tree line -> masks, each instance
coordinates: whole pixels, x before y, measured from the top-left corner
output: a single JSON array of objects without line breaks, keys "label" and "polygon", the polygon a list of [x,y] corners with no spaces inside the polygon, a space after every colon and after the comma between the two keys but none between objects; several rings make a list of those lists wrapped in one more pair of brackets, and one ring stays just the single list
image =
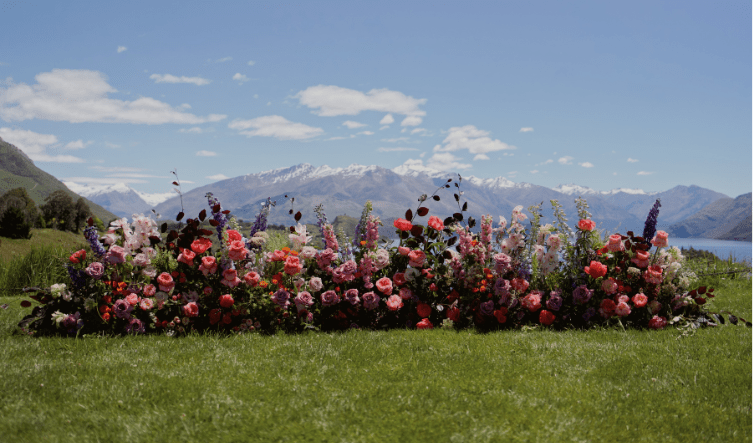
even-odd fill
[{"label": "tree line", "polygon": [[85,226],[87,218],[91,216],[91,210],[83,197],[79,197],[76,201],[67,193],[61,190],[55,191],[45,199],[45,203],[38,207],[28,194],[25,188],[19,187],[8,191],[0,197],[0,237],[31,239],[31,228],[51,228],[63,231],[77,232]]}]

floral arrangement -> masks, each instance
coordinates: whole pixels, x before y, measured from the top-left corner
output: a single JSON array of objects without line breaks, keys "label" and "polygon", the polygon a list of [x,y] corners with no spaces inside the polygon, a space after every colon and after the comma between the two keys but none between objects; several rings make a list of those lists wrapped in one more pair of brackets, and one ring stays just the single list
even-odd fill
[{"label": "floral arrangement", "polygon": [[[418,222],[429,214],[427,195],[420,196],[418,208],[393,223],[400,242],[378,244],[383,224],[367,201],[352,241],[334,230],[320,205],[316,210],[324,248],[315,248],[299,211],[294,217],[297,224],[290,228],[289,245],[280,249],[269,248],[265,222],[273,202],[267,200],[247,237],[213,195],[207,195],[210,214],[205,210],[176,232],[142,215],[114,221],[102,236],[90,222],[84,234],[92,249],[75,251],[66,263],[70,280],[44,289],[30,289],[39,305],[18,325],[28,334],[123,334],[164,333],[175,336],[193,331],[224,331],[233,333],[316,330],[407,328],[475,328],[484,331],[533,325],[562,329],[617,324],[627,327],[659,329],[680,321],[712,325],[725,320],[719,315],[705,311],[703,305],[715,292],[705,287],[689,290],[696,276],[683,268],[683,257],[678,248],[668,248],[666,232],[655,230],[659,200],[650,213],[643,236],[613,234],[602,239],[583,199],[576,200],[580,217],[575,229],[570,228],[559,203],[552,201],[556,222],[542,226],[539,206],[531,206],[529,226],[521,205],[514,209],[509,221],[500,216],[496,228],[490,215],[482,216],[478,232],[472,232],[477,220],[463,217],[468,203],[460,204],[459,180],[455,182],[458,212],[444,220],[431,214],[423,225]],[[438,202],[440,189],[450,188],[451,178],[430,197]]]}]

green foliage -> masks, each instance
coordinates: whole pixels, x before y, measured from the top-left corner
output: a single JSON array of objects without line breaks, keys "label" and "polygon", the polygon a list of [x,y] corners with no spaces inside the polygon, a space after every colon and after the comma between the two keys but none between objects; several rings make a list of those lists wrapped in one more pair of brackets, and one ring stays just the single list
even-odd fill
[{"label": "green foliage", "polygon": [[25,223],[32,227],[43,227],[43,219],[33,199],[28,194],[25,188],[15,188],[8,191],[0,197],[0,217],[9,209],[14,208],[20,210]]},{"label": "green foliage", "polygon": [[72,197],[63,191],[59,190],[52,193],[45,199],[45,203],[41,207],[42,213],[48,226],[63,231],[73,231],[75,226],[75,207]]},{"label": "green foliage", "polygon": [[0,219],[0,236],[15,239],[27,239],[31,238],[31,226],[25,219],[25,215],[23,211],[16,207],[11,207],[5,210],[5,211]]},{"label": "green foliage", "polygon": [[32,248],[28,254],[16,257],[6,262],[0,262],[0,293],[4,295],[20,293],[23,287],[48,287],[56,283],[68,281],[68,276],[65,265],[69,252],[56,248],[50,244]]}]

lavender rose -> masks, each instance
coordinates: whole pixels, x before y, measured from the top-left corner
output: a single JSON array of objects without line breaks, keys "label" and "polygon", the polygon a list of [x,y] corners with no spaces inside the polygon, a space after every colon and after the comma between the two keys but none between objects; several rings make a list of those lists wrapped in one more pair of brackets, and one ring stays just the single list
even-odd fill
[{"label": "lavender rose", "polygon": [[92,262],[85,270],[86,274],[92,278],[98,280],[103,276],[104,271],[104,267],[102,263],[98,262]]},{"label": "lavender rose", "polygon": [[332,306],[340,302],[339,296],[333,290],[329,290],[324,292],[321,296],[321,300],[323,305],[326,306]]}]

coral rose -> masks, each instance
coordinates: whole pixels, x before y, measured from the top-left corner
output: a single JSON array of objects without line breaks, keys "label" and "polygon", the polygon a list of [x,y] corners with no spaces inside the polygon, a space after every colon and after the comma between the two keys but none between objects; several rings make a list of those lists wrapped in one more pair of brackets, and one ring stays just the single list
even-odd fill
[{"label": "coral rose", "polygon": [[668,245],[668,233],[660,230],[661,231],[657,231],[655,236],[654,237],[651,241],[651,242],[654,246],[658,248],[667,247]]},{"label": "coral rose", "polygon": [[228,242],[231,243],[237,241],[241,241],[242,239],[242,235],[238,232],[235,230],[227,230]]},{"label": "coral rose", "polygon": [[210,239],[204,238],[198,238],[192,242],[190,247],[193,252],[197,254],[202,254],[213,245]]},{"label": "coral rose", "polygon": [[581,219],[578,223],[578,228],[581,230],[586,231],[590,231],[594,229],[595,227],[595,223],[593,220],[585,219]]},{"label": "coral rose", "polygon": [[637,307],[641,308],[647,305],[648,299],[646,295],[642,293],[637,293],[639,294],[634,295],[632,299],[633,304]]},{"label": "coral rose", "polygon": [[214,256],[206,256],[201,258],[201,264],[198,269],[206,276],[210,274],[214,274],[217,270],[218,265]]},{"label": "coral rose", "polygon": [[389,278],[385,277],[384,277],[377,280],[376,285],[377,289],[384,294],[389,294],[391,293],[393,289],[392,282]]},{"label": "coral rose", "polygon": [[640,268],[645,268],[649,266],[649,262],[650,254],[646,251],[642,251],[638,250],[635,257],[630,260]]},{"label": "coral rose", "polygon": [[258,285],[261,278],[259,274],[255,271],[251,271],[247,273],[243,277],[246,284],[252,287],[256,287]]},{"label": "coral rose", "polygon": [[442,220],[439,217],[435,216],[430,216],[430,217],[428,221],[428,226],[435,230],[440,231],[444,229],[444,224]]},{"label": "coral rose", "polygon": [[630,306],[625,302],[622,302],[618,303],[615,309],[615,313],[620,317],[624,317],[630,314],[631,312]]},{"label": "coral rose", "polygon": [[231,242],[228,249],[228,254],[230,259],[235,261],[239,261],[245,259],[247,255],[248,251],[245,247],[245,245],[241,240],[237,240]]},{"label": "coral rose", "polygon": [[161,291],[170,292],[174,288],[175,284],[171,275],[166,272],[162,272],[157,278],[158,285]]},{"label": "coral rose", "polygon": [[294,275],[298,273],[302,270],[303,266],[298,257],[294,256],[288,256],[285,261],[284,268],[284,272],[289,275]]},{"label": "coral rose", "polygon": [[433,329],[433,325],[432,324],[427,317],[418,322],[416,326],[418,330],[419,329]]},{"label": "coral rose", "polygon": [[402,231],[409,231],[411,230],[413,226],[411,222],[407,220],[400,218],[399,218],[394,221],[393,225],[398,229]]},{"label": "coral rose", "polygon": [[540,313],[539,318],[539,322],[544,325],[546,326],[550,326],[555,320],[556,319],[555,315],[551,312],[547,310],[542,310]]},{"label": "coral rose", "polygon": [[424,266],[426,260],[426,256],[424,252],[420,250],[412,250],[408,255],[409,261],[409,265],[415,268],[419,268]]},{"label": "coral rose", "polygon": [[224,294],[219,297],[219,301],[220,305],[221,306],[225,308],[229,308],[233,306],[234,304],[234,300],[230,294]]},{"label": "coral rose", "polygon": [[404,305],[400,296],[396,295],[391,295],[386,302],[388,309],[392,311],[396,311],[403,307]]},{"label": "coral rose", "polygon": [[597,261],[591,261],[590,265],[585,267],[584,270],[585,272],[595,279],[602,277],[606,274],[608,270],[607,266]]},{"label": "coral rose", "polygon": [[188,249],[182,249],[177,259],[178,262],[181,262],[185,264],[190,267],[194,266],[193,265],[193,261],[196,255],[192,250]]}]

